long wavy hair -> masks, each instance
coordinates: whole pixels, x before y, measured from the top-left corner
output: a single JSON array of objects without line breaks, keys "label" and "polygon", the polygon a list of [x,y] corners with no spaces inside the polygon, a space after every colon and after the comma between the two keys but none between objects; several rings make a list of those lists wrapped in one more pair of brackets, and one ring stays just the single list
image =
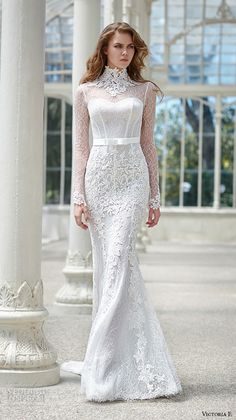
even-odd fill
[{"label": "long wavy hair", "polygon": [[87,60],[86,65],[87,70],[80,80],[80,84],[88,82],[93,81],[99,77],[103,72],[107,63],[107,56],[104,52],[104,48],[108,46],[110,40],[117,31],[124,33],[128,33],[131,35],[134,46],[134,55],[131,62],[127,68],[127,73],[131,79],[137,82],[144,83],[148,81],[152,82],[156,87],[155,91],[160,94],[162,99],[164,95],[162,91],[158,85],[154,82],[143,78],[141,74],[141,70],[146,67],[144,63],[144,59],[149,55],[149,51],[146,44],[135,29],[131,27],[128,23],[124,22],[116,22],[108,25],[104,28],[99,37],[95,51]]}]

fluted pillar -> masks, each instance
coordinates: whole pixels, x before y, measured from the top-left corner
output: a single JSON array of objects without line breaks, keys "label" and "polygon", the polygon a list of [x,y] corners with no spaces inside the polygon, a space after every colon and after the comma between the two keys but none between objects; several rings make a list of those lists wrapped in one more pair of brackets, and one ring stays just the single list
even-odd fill
[{"label": "fluted pillar", "polygon": [[103,3],[103,27],[105,27],[110,24],[114,21],[114,7],[113,0],[104,0]]},{"label": "fluted pillar", "polygon": [[124,21],[131,25],[132,25],[132,18],[131,20],[132,14],[132,0],[123,0],[123,4],[124,12],[123,17]]},{"label": "fluted pillar", "polygon": [[41,278],[41,241],[42,219],[43,141],[44,59],[45,0],[3,0],[2,5],[1,89],[0,96],[0,194],[1,198],[0,213],[0,361],[0,386],[33,387],[52,385],[59,382],[59,366],[56,362],[57,354],[44,335],[43,324],[49,313],[43,306],[43,286]]},{"label": "fluted pillar", "polygon": [[[66,312],[85,313],[92,313],[92,282],[93,274],[91,244],[89,230],[84,231],[76,224],[74,216],[74,205],[72,202],[73,184],[74,180],[72,179],[70,215],[69,238],[69,243],[65,268],[63,270],[65,277],[65,283],[56,296],[55,306]],[[89,56],[94,52],[100,31],[100,0],[74,0],[74,23],[73,46],[73,96],[82,75],[86,69],[86,62]],[[75,138],[75,126],[73,120],[73,143]],[[74,167],[74,158],[71,166]]]},{"label": "fluted pillar", "polygon": [[114,14],[114,21],[117,22],[122,22],[123,20],[123,0],[113,0]]}]

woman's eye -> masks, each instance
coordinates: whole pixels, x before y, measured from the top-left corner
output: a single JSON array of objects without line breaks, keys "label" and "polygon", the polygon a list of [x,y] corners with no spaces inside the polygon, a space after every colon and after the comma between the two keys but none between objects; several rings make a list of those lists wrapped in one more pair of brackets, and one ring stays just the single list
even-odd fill
[{"label": "woman's eye", "polygon": [[[120,45],[114,45],[115,48],[122,48],[122,46]],[[130,49],[134,49],[134,45],[131,45],[127,47]]]}]

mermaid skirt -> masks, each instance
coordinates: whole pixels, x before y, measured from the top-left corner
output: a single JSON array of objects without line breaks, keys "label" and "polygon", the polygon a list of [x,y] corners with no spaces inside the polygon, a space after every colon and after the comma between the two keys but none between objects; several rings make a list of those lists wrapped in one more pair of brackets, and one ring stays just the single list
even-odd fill
[{"label": "mermaid skirt", "polygon": [[149,196],[149,179],[148,168],[140,144],[122,145],[96,146],[91,147],[85,175],[85,190],[87,203],[91,217],[88,224],[91,238],[93,258],[93,300],[92,323],[84,361],[71,361],[64,363],[64,369],[81,375],[81,392],[89,400],[96,401],[146,399],[177,394],[183,392],[158,319],[152,303],[149,299],[139,265],[135,249],[136,238],[142,222],[146,216]]}]

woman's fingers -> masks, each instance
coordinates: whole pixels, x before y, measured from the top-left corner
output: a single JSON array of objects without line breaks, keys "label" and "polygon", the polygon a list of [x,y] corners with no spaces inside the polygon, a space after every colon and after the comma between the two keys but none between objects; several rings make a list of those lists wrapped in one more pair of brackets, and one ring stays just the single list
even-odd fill
[{"label": "woman's fingers", "polygon": [[90,219],[90,215],[89,211],[87,207],[84,207],[84,217],[86,221],[86,222]]},{"label": "woman's fingers", "polygon": [[148,221],[145,223],[148,224],[148,227],[152,227],[156,225],[157,225],[160,215],[160,211],[161,210],[157,209],[150,208],[149,210],[149,214]]},{"label": "woman's fingers", "polygon": [[90,219],[90,214],[88,210],[87,206],[81,205],[75,205],[74,215],[75,219],[77,225],[83,229],[85,230],[89,227],[84,223],[83,223],[82,219],[82,215],[84,214],[84,218],[86,222]]},{"label": "woman's fingers", "polygon": [[150,224],[154,221],[153,220],[152,216],[153,214],[151,210],[153,209],[150,209],[149,211],[148,222],[147,220],[146,224]]},{"label": "woman's fingers", "polygon": [[81,219],[81,216],[75,216],[76,224],[80,227],[84,229],[86,229],[89,227],[83,223]]}]

